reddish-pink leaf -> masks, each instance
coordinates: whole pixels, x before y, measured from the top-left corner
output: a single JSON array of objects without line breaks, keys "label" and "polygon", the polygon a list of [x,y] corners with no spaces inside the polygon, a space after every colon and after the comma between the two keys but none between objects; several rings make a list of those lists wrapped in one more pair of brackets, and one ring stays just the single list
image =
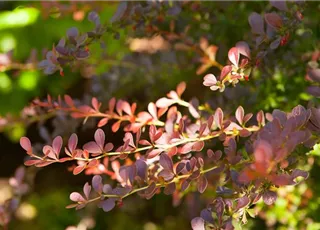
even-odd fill
[{"label": "reddish-pink leaf", "polygon": [[164,190],[164,194],[169,195],[173,194],[175,192],[176,188],[176,186],[174,182],[172,183],[171,183],[167,185],[166,186]]},{"label": "reddish-pink leaf", "polygon": [[228,55],[228,57],[232,64],[235,64],[233,65],[238,66],[239,61],[240,57],[240,54],[238,48],[234,47],[233,47],[229,50]]},{"label": "reddish-pink leaf", "polygon": [[71,153],[76,149],[78,141],[78,138],[76,134],[74,132],[70,137],[68,141],[68,146],[69,150]]},{"label": "reddish-pink leaf", "polygon": [[101,102],[100,104],[96,97],[93,97],[91,101],[91,103],[93,107],[96,111],[99,111],[99,109],[101,105]]},{"label": "reddish-pink leaf", "polygon": [[31,166],[36,164],[42,161],[40,160],[28,160],[23,163],[27,166]]},{"label": "reddish-pink leaf", "polygon": [[100,148],[102,150],[104,146],[105,142],[105,134],[103,130],[101,129],[97,129],[94,135],[94,138],[97,144]]},{"label": "reddish-pink leaf", "polygon": [[214,115],[214,119],[215,123],[219,129],[222,129],[223,119],[223,110],[222,112],[221,108],[217,108]]},{"label": "reddish-pink leaf", "polygon": [[68,95],[64,95],[64,99],[66,103],[69,107],[74,107],[74,103],[72,98]]},{"label": "reddish-pink leaf", "polygon": [[55,162],[52,161],[40,161],[34,165],[37,167],[44,167],[49,165]]},{"label": "reddish-pink leaf", "polygon": [[265,123],[265,119],[264,112],[261,110],[257,113],[256,118],[257,120],[259,125],[263,125],[264,127]]},{"label": "reddish-pink leaf", "polygon": [[152,149],[151,151],[147,153],[147,158],[149,159],[153,158],[157,156],[162,152],[164,151],[161,149]]},{"label": "reddish-pink leaf", "polygon": [[58,136],[53,140],[52,147],[57,157],[58,159],[59,157],[59,153],[60,153],[63,142],[62,137],[60,136]]},{"label": "reddish-pink leaf", "polygon": [[76,204],[70,204],[66,206],[66,209],[69,209],[74,208],[78,206],[77,202]]},{"label": "reddish-pink leaf", "polygon": [[100,162],[98,162],[100,161],[96,159],[93,159],[88,163],[87,167],[94,167],[98,166]]},{"label": "reddish-pink leaf", "polygon": [[113,132],[117,132],[119,129],[121,124],[121,120],[118,121],[112,125],[112,130]]},{"label": "reddish-pink leaf", "polygon": [[104,147],[104,151],[106,152],[110,152],[114,147],[115,146],[111,143],[107,143]]},{"label": "reddish-pink leaf", "polygon": [[78,175],[79,174],[86,168],[86,164],[82,165],[80,165],[74,168],[73,173],[74,175]]},{"label": "reddish-pink leaf", "polygon": [[70,201],[71,200],[75,202],[83,202],[87,200],[85,199],[84,198],[80,193],[76,192],[72,192],[70,195],[69,199],[70,197]]},{"label": "reddish-pink leaf", "polygon": [[30,142],[29,138],[25,137],[21,137],[20,140],[20,144],[22,148],[28,152],[31,152],[32,150],[31,142]]},{"label": "reddish-pink leaf", "polygon": [[182,83],[179,83],[176,89],[176,91],[179,97],[182,95],[186,88],[186,83],[184,82],[180,82]]},{"label": "reddish-pink leaf", "polygon": [[197,184],[197,188],[200,193],[202,193],[206,190],[208,183],[207,178],[203,175],[199,177],[198,180]]},{"label": "reddish-pink leaf", "polygon": [[232,70],[232,66],[230,65],[226,65],[226,67],[225,65],[221,71],[220,76],[220,80],[223,80]]},{"label": "reddish-pink leaf", "polygon": [[181,147],[179,151],[181,154],[185,154],[190,152],[191,150],[192,152],[192,146],[195,144],[193,143],[187,143]]},{"label": "reddish-pink leaf", "polygon": [[116,99],[115,98],[111,98],[109,101],[109,112],[113,112],[116,104]]},{"label": "reddish-pink leaf", "polygon": [[203,149],[204,145],[204,141],[197,141],[199,142],[195,142],[192,146],[192,151],[201,151]]},{"label": "reddish-pink leaf", "polygon": [[244,110],[242,106],[239,106],[237,109],[235,114],[236,118],[240,125],[241,125],[243,124]]},{"label": "reddish-pink leaf", "polygon": [[156,106],[159,108],[166,108],[170,106],[175,103],[175,100],[169,99],[164,97],[159,99],[156,101]]},{"label": "reddish-pink leaf", "polygon": [[97,125],[99,128],[102,127],[108,123],[109,119],[110,118],[102,118],[98,123],[98,125]]},{"label": "reddish-pink leaf", "polygon": [[274,13],[266,13],[264,17],[266,22],[267,22],[268,25],[277,30],[281,28],[283,24],[283,20],[282,19],[278,14]]},{"label": "reddish-pink leaf", "polygon": [[245,115],[243,119],[243,123],[245,124],[246,123],[252,118],[253,114],[251,113],[249,113]]}]

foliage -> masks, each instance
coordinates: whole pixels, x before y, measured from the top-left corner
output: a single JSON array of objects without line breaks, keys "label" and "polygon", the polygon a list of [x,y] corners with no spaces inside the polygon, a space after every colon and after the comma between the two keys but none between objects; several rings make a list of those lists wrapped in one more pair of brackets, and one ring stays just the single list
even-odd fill
[{"label": "foliage", "polygon": [[[106,212],[122,207],[130,195],[136,194],[148,200],[161,192],[172,197],[174,207],[197,192],[202,195],[188,204],[190,209],[199,203],[203,210],[192,216],[191,227],[196,230],[209,229],[239,229],[247,224],[249,217],[273,218],[273,225],[281,216],[281,211],[277,211],[287,205],[289,198],[285,189],[293,185],[297,186],[296,200],[308,190],[302,181],[308,178],[310,169],[306,153],[319,142],[320,114],[316,99],[319,95],[320,72],[318,66],[319,50],[309,52],[301,37],[306,34],[308,3],[297,1],[270,1],[270,5],[259,3],[256,8],[244,11],[251,29],[249,34],[246,24],[239,20],[239,33],[229,41],[218,30],[216,39],[207,34],[223,15],[211,10],[216,9],[227,12],[237,18],[241,13],[227,10],[233,3],[167,2],[117,2],[115,13],[107,19],[100,18],[103,14],[103,9],[88,12],[89,28],[70,27],[40,62],[35,58],[26,63],[15,62],[11,52],[3,53],[2,74],[17,70],[23,76],[38,67],[46,75],[59,73],[63,82],[68,79],[69,71],[80,72],[82,76],[92,78],[91,90],[81,99],[62,92],[64,96],[50,96],[34,99],[30,105],[24,108],[21,116],[12,117],[7,115],[2,118],[3,130],[13,121],[26,126],[39,122],[40,134],[47,144],[34,143],[27,137],[21,137],[20,144],[27,154],[26,166],[44,167],[53,164],[73,164],[68,168],[75,176],[82,173],[93,176],[90,182],[85,183],[81,192],[71,192],[70,199],[73,203],[66,207],[79,210],[93,203]],[[97,127],[92,141],[82,141],[80,127],[88,128]],[[118,49],[109,51],[106,39],[111,43],[120,44]],[[164,83],[177,86],[163,97],[157,97],[169,90]],[[120,48],[127,35],[131,52],[126,48]],[[176,75],[175,81],[155,75]],[[202,81],[193,80],[192,75],[204,76]],[[45,126],[53,118],[53,130]],[[138,75],[142,83],[131,84]],[[288,220],[288,226],[299,226],[296,222]],[[106,63],[113,66],[103,73]],[[13,211],[2,208],[5,216]],[[203,86],[209,87],[211,91],[204,92]],[[265,205],[275,207],[265,211]],[[2,225],[6,226],[9,221],[7,217]],[[58,3],[54,13],[60,12]],[[317,155],[315,149],[309,156]],[[219,62],[228,59],[225,65]],[[262,13],[255,13],[257,7]],[[306,73],[305,80],[300,73]],[[119,95],[125,99],[115,99]],[[29,83],[24,88],[28,91]],[[295,205],[302,204],[298,200]],[[303,60],[298,59],[304,54]]]}]

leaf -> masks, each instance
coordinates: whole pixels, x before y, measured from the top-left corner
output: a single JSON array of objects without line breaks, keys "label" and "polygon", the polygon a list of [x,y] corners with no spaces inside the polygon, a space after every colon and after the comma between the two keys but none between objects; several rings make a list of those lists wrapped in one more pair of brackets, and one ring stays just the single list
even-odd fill
[{"label": "leaf", "polygon": [[186,188],[187,190],[189,186],[191,181],[187,179],[185,181],[184,179],[181,185],[181,190],[182,192],[186,190]]},{"label": "leaf", "polygon": [[97,125],[99,128],[104,126],[108,123],[109,119],[110,118],[102,118],[98,123],[98,125]]},{"label": "leaf", "polygon": [[234,47],[233,47],[229,50],[228,55],[228,57],[232,64],[234,64],[237,68],[240,58],[240,54],[238,48]]},{"label": "leaf", "polygon": [[283,38],[279,37],[273,41],[270,45],[270,48],[273,49],[277,49],[279,46],[282,39]]},{"label": "leaf", "polygon": [[236,111],[236,118],[240,125],[244,124],[243,123],[244,114],[244,110],[242,106],[239,106]]},{"label": "leaf", "polygon": [[245,197],[239,197],[241,198],[237,199],[237,203],[236,210],[242,209],[242,208],[246,207],[249,203],[250,201],[248,197],[244,196]]},{"label": "leaf", "polygon": [[258,13],[254,12],[252,13],[251,13],[248,19],[250,25],[253,33],[261,35],[265,34],[264,29],[264,22],[262,17]]},{"label": "leaf", "polygon": [[197,188],[200,193],[203,193],[206,189],[208,185],[208,183],[207,178],[203,175],[198,178]]},{"label": "leaf", "polygon": [[98,112],[99,112],[100,104],[96,97],[93,97],[91,101],[91,103],[94,109]]},{"label": "leaf", "polygon": [[214,223],[214,218],[213,220],[211,209],[210,211],[207,207],[206,209],[203,209],[200,214],[200,217],[207,222],[212,223]]},{"label": "leaf", "polygon": [[186,83],[184,82],[180,82],[182,83],[179,83],[176,89],[176,91],[179,97],[182,95],[186,88]]},{"label": "leaf", "polygon": [[165,169],[169,170],[169,171],[173,172],[173,164],[172,160],[166,153],[162,153],[160,156],[159,162],[161,166]]},{"label": "leaf", "polygon": [[165,169],[161,171],[160,171],[158,175],[158,177],[164,177],[162,178],[166,181],[170,181],[174,176],[174,174],[171,170]]},{"label": "leaf", "polygon": [[92,179],[92,186],[95,191],[100,194],[102,192],[103,186],[102,181],[102,177],[99,175],[95,175]]},{"label": "leaf", "polygon": [[86,201],[80,193],[76,192],[72,192],[69,197],[70,199],[71,200],[75,202],[82,202]]},{"label": "leaf", "polygon": [[88,182],[84,185],[83,190],[83,191],[86,197],[86,199],[89,199],[90,194],[91,190],[91,187]]},{"label": "leaf", "polygon": [[115,200],[110,198],[108,199],[100,202],[100,204],[101,208],[106,212],[108,212],[112,210],[115,206]]},{"label": "leaf", "polygon": [[195,142],[192,146],[192,151],[196,151],[200,152],[204,147],[204,141],[197,141],[199,142]]},{"label": "leaf", "polygon": [[78,36],[79,34],[79,32],[77,28],[75,27],[70,28],[67,32],[67,35],[69,38],[72,37],[74,38]]},{"label": "leaf", "polygon": [[111,23],[113,23],[120,20],[125,13],[127,9],[127,2],[123,1],[121,1],[118,6],[116,13],[114,14],[110,20]]},{"label": "leaf", "polygon": [[195,217],[197,218],[193,218],[191,222],[192,229],[195,230],[205,230],[205,224],[204,220],[200,217]]},{"label": "leaf", "polygon": [[157,119],[157,110],[156,105],[152,102],[148,104],[148,111],[151,115],[153,118]]},{"label": "leaf", "polygon": [[246,57],[248,57],[250,60],[251,56],[251,53],[248,43],[244,41],[240,41],[236,43],[236,48],[238,49],[239,53]]},{"label": "leaf", "polygon": [[86,168],[86,164],[82,165],[80,165],[74,168],[73,173],[74,175],[78,175],[79,174]]},{"label": "leaf", "polygon": [[102,149],[100,148],[96,142],[92,141],[91,141],[87,143],[83,146],[83,149],[87,150],[88,152],[96,154],[97,153],[102,153]]},{"label": "leaf", "polygon": [[270,205],[271,205],[276,201],[277,197],[277,193],[272,191],[266,191],[263,195],[263,200],[265,204]]},{"label": "leaf", "polygon": [[172,183],[171,183],[167,185],[166,186],[164,190],[164,194],[169,195],[173,194],[175,192],[176,188],[176,186],[174,182]]},{"label": "leaf", "polygon": [[138,159],[135,163],[137,171],[137,176],[139,176],[143,181],[147,180],[147,177],[148,167],[145,161],[141,159]]},{"label": "leaf", "polygon": [[308,71],[308,75],[312,80],[316,82],[320,82],[320,69],[312,69]]},{"label": "leaf", "polygon": [[270,0],[271,5],[278,9],[282,11],[288,11],[288,7],[287,6],[286,1],[272,0]]},{"label": "leaf", "polygon": [[259,125],[263,125],[264,127],[265,123],[265,119],[264,112],[261,110],[257,113],[256,118]]},{"label": "leaf", "polygon": [[175,172],[177,174],[179,174],[185,167],[185,163],[183,162],[179,162],[176,167]]},{"label": "leaf", "polygon": [[169,99],[164,97],[159,99],[156,102],[156,106],[159,108],[166,108],[170,106],[175,103],[175,100],[171,99]]},{"label": "leaf", "polygon": [[58,137],[54,138],[52,145],[53,150],[55,153],[57,158],[59,158],[59,153],[60,153],[63,142],[63,141],[61,136],[56,136]]},{"label": "leaf", "polygon": [[101,129],[97,129],[94,135],[94,138],[97,144],[100,147],[101,151],[104,147],[105,139],[105,134],[103,130]]},{"label": "leaf", "polygon": [[221,71],[220,78],[221,82],[232,70],[232,66],[230,65],[226,65],[226,67],[225,65]]},{"label": "leaf", "polygon": [[75,148],[76,149],[78,141],[78,138],[76,134],[74,132],[70,137],[68,141],[68,146],[69,150],[71,153],[74,152]]},{"label": "leaf", "polygon": [[221,108],[217,108],[214,115],[214,119],[215,123],[218,127],[220,129],[222,129],[223,117],[223,110],[222,112]]},{"label": "leaf", "polygon": [[[66,103],[69,107],[74,107],[74,103],[72,98],[68,95],[64,95],[64,99]],[[56,48],[58,48],[57,46]]]},{"label": "leaf", "polygon": [[266,13],[264,17],[266,22],[267,22],[268,25],[272,27],[272,28],[277,30],[281,28],[283,24],[283,20],[282,19],[278,14],[274,13]]},{"label": "leaf", "polygon": [[32,150],[31,142],[30,142],[29,138],[25,137],[21,137],[20,140],[20,144],[22,148],[28,152],[31,152]]},{"label": "leaf", "polygon": [[219,89],[219,88],[217,85],[216,87],[217,81],[216,77],[212,74],[207,74],[204,78],[204,80],[203,85],[206,86],[210,87],[210,89],[214,91],[215,90]]}]

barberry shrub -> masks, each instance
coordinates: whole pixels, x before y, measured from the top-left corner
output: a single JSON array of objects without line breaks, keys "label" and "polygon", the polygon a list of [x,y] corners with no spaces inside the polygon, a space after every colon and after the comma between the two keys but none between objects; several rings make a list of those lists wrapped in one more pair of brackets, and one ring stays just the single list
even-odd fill
[{"label": "barberry shrub", "polygon": [[[60,96],[55,100],[49,95],[45,100],[35,99],[31,106],[47,113],[49,117],[59,114],[65,114],[75,120],[95,120],[97,128],[91,141],[82,145],[78,144],[78,135],[73,133],[66,138],[61,136],[54,137],[52,143],[42,147],[34,146],[28,137],[21,137],[20,144],[27,154],[26,166],[43,167],[58,163],[73,162],[72,173],[76,175],[83,173],[92,176],[92,180],[83,185],[83,190],[70,193],[71,204],[66,207],[80,209],[93,202],[106,212],[121,206],[128,196],[136,194],[145,199],[150,199],[155,195],[162,193],[173,196],[174,204],[178,204],[183,197],[194,192],[202,194],[203,208],[199,215],[191,220],[191,225],[194,230],[211,229],[238,229],[241,225],[246,224],[249,216],[253,217],[257,214],[253,209],[254,205],[261,200],[267,205],[273,204],[277,198],[277,191],[279,187],[295,185],[308,178],[308,173],[300,168],[306,153],[319,141],[320,123],[320,110],[310,103],[308,106],[297,105],[288,112],[276,108],[272,112],[256,111],[247,111],[240,105],[232,112],[223,110],[223,106],[214,106],[209,103],[198,101],[196,93],[191,100],[185,100],[183,94],[189,85],[183,81],[163,97],[148,103],[144,111],[135,101],[112,98],[105,101],[93,96],[89,103],[80,102],[68,95]],[[88,14],[88,19],[93,25],[93,31],[81,32],[75,27],[68,29],[65,37],[61,39],[38,65],[48,75],[58,71],[65,78],[64,69],[69,67],[76,68],[79,62],[90,59],[91,53],[90,46],[96,43],[102,43],[102,36],[107,33],[118,39],[123,28],[130,28],[133,34],[149,37],[160,35],[177,49],[200,55],[200,65],[195,74],[203,77],[203,90],[211,91],[212,97],[234,90],[231,86],[245,85],[254,80],[253,73],[255,69],[272,64],[269,60],[271,55],[284,49],[291,41],[292,35],[303,22],[303,13],[306,3],[299,1],[270,1],[272,9],[261,14],[254,12],[247,16],[253,39],[238,42],[228,49],[226,64],[220,64],[216,57],[218,47],[210,44],[206,38],[202,37],[198,41],[186,39],[187,28],[182,32],[175,32],[174,19],[178,20],[181,13],[200,10],[202,5],[197,2],[176,2],[172,4],[165,2],[120,2],[117,11],[108,23],[102,22],[98,12],[93,11]],[[319,98],[320,73],[318,67],[309,67],[307,80],[315,82],[307,90],[311,94]],[[119,135],[123,133],[122,144],[111,143],[106,132],[108,128]],[[170,29],[161,27],[162,23],[169,22]],[[107,177],[116,183],[105,183]]]}]

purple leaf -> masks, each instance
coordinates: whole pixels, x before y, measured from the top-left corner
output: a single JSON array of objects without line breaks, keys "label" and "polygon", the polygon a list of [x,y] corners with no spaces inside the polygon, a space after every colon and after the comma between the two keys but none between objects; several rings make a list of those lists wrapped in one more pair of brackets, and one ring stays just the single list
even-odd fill
[{"label": "purple leaf", "polygon": [[252,13],[251,13],[248,19],[250,25],[253,33],[257,34],[262,35],[265,33],[264,30],[264,23],[263,19],[260,15],[255,12],[254,12]]},{"label": "purple leaf", "polygon": [[138,159],[135,163],[137,171],[137,177],[138,175],[141,179],[145,180],[147,179],[147,175],[148,167],[145,161],[141,159]]},{"label": "purple leaf", "polygon": [[204,220],[200,217],[195,217],[197,218],[192,219],[191,224],[193,230],[205,230],[205,224]]},{"label": "purple leaf", "polygon": [[112,192],[112,188],[109,184],[105,184],[104,186],[103,184],[103,193],[106,194],[111,194]]},{"label": "purple leaf", "polygon": [[67,36],[69,37],[73,37],[73,38],[78,36],[79,34],[79,32],[77,28],[75,27],[70,28],[67,32]]},{"label": "purple leaf", "polygon": [[213,220],[211,209],[210,211],[207,207],[206,209],[203,209],[200,214],[200,217],[207,222],[212,223],[214,223],[214,218]]},{"label": "purple leaf", "polygon": [[316,86],[310,86],[307,88],[307,92],[312,95],[316,97],[320,97],[320,87]]},{"label": "purple leaf", "polygon": [[237,210],[241,209],[245,207],[249,204],[250,201],[248,197],[244,196],[245,197],[242,197],[237,200],[237,204],[236,209]]},{"label": "purple leaf", "polygon": [[108,199],[100,202],[100,207],[106,212],[108,212],[112,210],[115,206],[115,200],[111,198]]},{"label": "purple leaf", "polygon": [[111,23],[113,23],[121,19],[125,12],[126,12],[127,8],[127,2],[123,1],[119,3],[116,13],[114,14],[110,20]]},{"label": "purple leaf", "polygon": [[271,49],[277,49],[280,44],[280,43],[282,39],[283,38],[279,37],[271,43],[270,46]]},{"label": "purple leaf", "polygon": [[95,175],[92,179],[92,186],[94,190],[98,193],[101,193],[103,188],[102,179],[103,178],[99,175]]},{"label": "purple leaf", "polygon": [[163,177],[165,181],[170,181],[174,176],[174,174],[171,170],[165,169],[161,171],[160,171],[158,175],[158,177]]},{"label": "purple leaf", "polygon": [[278,9],[282,11],[288,11],[288,10],[287,6],[286,1],[272,0],[270,0],[271,5]]}]

